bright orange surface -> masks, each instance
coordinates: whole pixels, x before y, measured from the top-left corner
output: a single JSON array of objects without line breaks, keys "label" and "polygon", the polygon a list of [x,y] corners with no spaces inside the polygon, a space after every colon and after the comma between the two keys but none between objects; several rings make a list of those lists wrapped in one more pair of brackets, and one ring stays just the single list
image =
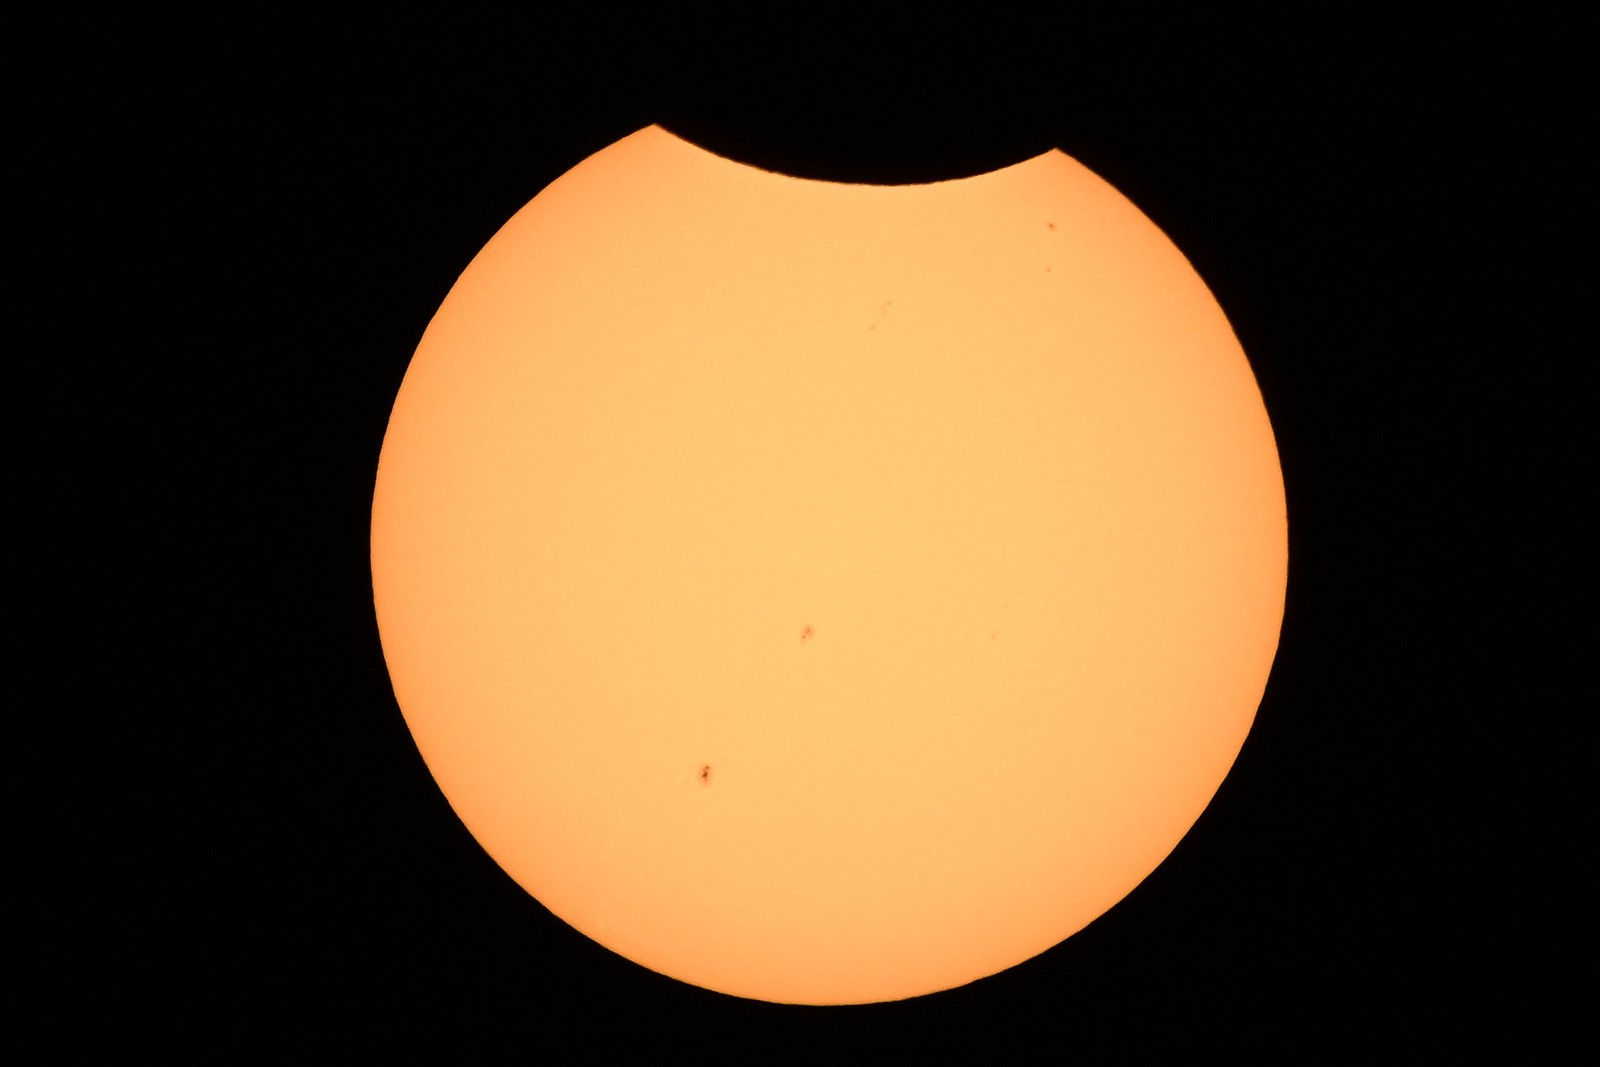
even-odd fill
[{"label": "bright orange surface", "polygon": [[1023,961],[1068,937],[1117,902],[1167,855],[1213,796],[1249,730],[1277,644],[1286,578],[1286,510],[1272,431],[1251,372],[1223,313],[1182,255],[1130,202],[1058,151],[984,176],[924,186],[867,187],[798,180],[734,164],[650,127],[587,159],[520,211],[469,266],[425,334],[396,400],[375,484],[372,544],[377,617],[398,703],[444,795],[494,860],[551,911],[607,947],[664,974],[745,997],[816,1004],[889,1000],[956,986]]}]

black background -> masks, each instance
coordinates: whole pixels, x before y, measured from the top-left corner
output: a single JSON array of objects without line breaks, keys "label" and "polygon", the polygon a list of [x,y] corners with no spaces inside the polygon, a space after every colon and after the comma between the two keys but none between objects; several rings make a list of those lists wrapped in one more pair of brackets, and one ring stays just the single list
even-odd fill
[{"label": "black background", "polygon": [[[838,1060],[946,1052],[988,1060],[1043,1057],[1125,1062],[1213,1053],[1273,1061],[1401,1055],[1531,1036],[1507,989],[1506,948],[1524,935],[1493,915],[1509,830],[1494,823],[1483,733],[1510,670],[1468,650],[1487,577],[1464,594],[1458,575],[1501,528],[1473,502],[1516,481],[1486,445],[1470,355],[1488,344],[1480,278],[1507,220],[1475,210],[1517,162],[1465,132],[1491,130],[1503,149],[1518,125],[1496,65],[1517,48],[1484,31],[1296,17],[1291,21],[944,18],[907,6],[879,14],[744,23],[598,16],[555,23],[424,19],[239,25],[189,45],[176,28],[126,27],[163,44],[124,55],[95,112],[128,145],[118,172],[155,192],[126,241],[124,266],[151,288],[161,350],[140,395],[150,440],[170,459],[131,496],[164,509],[160,621],[177,623],[156,659],[177,729],[143,741],[152,792],[176,801],[159,859],[146,850],[118,877],[138,886],[129,949],[88,956],[92,1004],[121,1003],[139,1033],[205,1048],[548,1050],[577,1042],[581,1053]],[[970,986],[905,1003],[829,1009],[751,1003],[689,987],[615,957],[553,918],[496,868],[457,821],[414,750],[388,684],[372,612],[367,543],[372,488],[388,410],[423,329],[470,258],[534,193],[590,153],[651,122],[739,160],[820,179],[901,182],[974,174],[1058,147],[1109,180],[1164,229],[1212,287],[1251,359],[1278,437],[1290,514],[1290,579],[1281,647],[1253,732],[1211,806],[1169,859],[1113,911],[1044,956]]]}]

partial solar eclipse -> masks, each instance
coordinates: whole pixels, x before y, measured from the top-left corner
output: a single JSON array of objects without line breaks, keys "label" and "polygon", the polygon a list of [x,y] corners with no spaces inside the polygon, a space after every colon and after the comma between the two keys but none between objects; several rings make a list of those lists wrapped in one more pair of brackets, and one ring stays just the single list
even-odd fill
[{"label": "partial solar eclipse", "polygon": [[383,445],[373,501],[372,568],[377,620],[397,702],[442,793],[486,852],[549,911],[607,948],[667,976],[741,997],[818,1005],[894,1000],[951,988],[1006,969],[1054,946],[1112,907],[1163,860],[1200,815],[1238,755],[1262,696],[1282,624],[1287,562],[1286,508],[1274,436],[1252,371],[1220,307],[1180,251],[1126,198],[1060,151],[975,177],[923,185],[865,186],[797,179],[740,165],[649,127],[597,153],[543,189],[473,259],[427,329],[400,388]]}]

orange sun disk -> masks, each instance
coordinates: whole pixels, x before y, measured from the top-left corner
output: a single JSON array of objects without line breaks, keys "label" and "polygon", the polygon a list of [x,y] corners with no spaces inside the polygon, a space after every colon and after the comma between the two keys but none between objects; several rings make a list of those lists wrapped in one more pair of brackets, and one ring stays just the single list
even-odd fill
[{"label": "orange sun disk", "polygon": [[668,976],[740,996],[780,1002],[853,1003],[898,999],[954,987],[1015,965],[1059,943],[1114,905],[1163,860],[1208,804],[1248,734],[1278,644],[1287,568],[1286,508],[1273,433],[1248,363],[1220,308],[1181,252],[1123,196],[1059,151],[972,179],[884,188],[800,180],[732,163],[651,127],[595,154],[541,191],[473,260],[426,331],[398,394],[381,455],[373,504],[372,561],[376,614],[397,700],[428,767],[466,827],[508,874],[557,916],[608,948]]}]

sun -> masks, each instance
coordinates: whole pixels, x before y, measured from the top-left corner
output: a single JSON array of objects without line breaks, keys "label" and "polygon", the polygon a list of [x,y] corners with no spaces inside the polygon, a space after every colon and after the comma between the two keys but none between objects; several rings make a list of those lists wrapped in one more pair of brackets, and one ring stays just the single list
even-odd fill
[{"label": "sun", "polygon": [[1061,942],[1111,907],[1161,862],[1209,803],[1248,734],[1277,647],[1288,563],[1283,485],[1271,425],[1248,363],[1218,303],[1178,249],[1122,195],[1059,151],[973,178],[896,188],[806,181],[739,165],[650,127],[606,148],[556,180],[503,227],[465,271],[425,333],[397,397],[377,470],[371,561],[376,613],[397,701],[439,788],[486,852],[547,909],[601,944],[664,975],[747,998],[813,1004],[893,1000],[955,987],[1015,965]]}]

